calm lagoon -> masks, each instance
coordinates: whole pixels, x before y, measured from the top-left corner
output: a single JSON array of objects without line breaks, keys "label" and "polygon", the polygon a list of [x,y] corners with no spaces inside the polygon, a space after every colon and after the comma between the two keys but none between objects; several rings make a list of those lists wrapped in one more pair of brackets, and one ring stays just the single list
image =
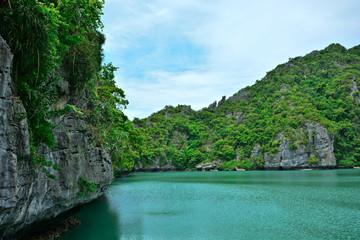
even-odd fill
[{"label": "calm lagoon", "polygon": [[360,169],[344,170],[281,171],[218,172],[185,172],[143,173],[133,174],[126,178],[116,179],[104,195],[100,199],[82,208],[76,215],[84,222],[81,226],[63,235],[62,240],[77,240],[82,239],[93,240],[132,239],[276,239],[360,239]]}]

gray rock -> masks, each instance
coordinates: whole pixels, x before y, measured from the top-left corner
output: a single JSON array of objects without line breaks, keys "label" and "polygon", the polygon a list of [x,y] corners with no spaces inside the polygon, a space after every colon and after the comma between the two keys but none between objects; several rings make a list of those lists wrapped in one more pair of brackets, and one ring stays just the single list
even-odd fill
[{"label": "gray rock", "polygon": [[171,115],[167,110],[165,113],[165,118],[167,118],[171,117]]},{"label": "gray rock", "polygon": [[258,144],[257,144],[253,147],[251,155],[251,158],[256,157],[260,157],[261,155],[260,147],[262,147]]},{"label": "gray rock", "polygon": [[246,169],[235,167],[235,171],[246,171]]},{"label": "gray rock", "polygon": [[[309,143],[304,145],[297,144],[297,148],[294,150],[290,150],[290,141],[281,132],[275,140],[275,141],[279,141],[280,144],[278,153],[271,155],[264,153],[265,169],[284,169],[301,168],[314,167],[331,168],[336,166],[336,161],[334,153],[333,142],[326,129],[322,126],[320,124],[306,123],[306,130],[301,129],[300,133],[302,138],[308,137]],[[260,145],[256,145],[253,149],[251,157],[261,157],[260,149]],[[319,160],[319,164],[309,166],[309,157],[314,154]],[[307,130],[308,134],[303,133]]]},{"label": "gray rock", "polygon": [[228,100],[232,101],[236,101],[238,99],[249,100],[250,98],[250,91],[247,91],[243,89],[244,90],[240,90],[238,93],[234,94],[231,98],[230,96]]},{"label": "gray rock", "polygon": [[[10,72],[12,56],[9,49],[4,40],[0,36],[0,141],[0,239],[5,239],[17,237],[37,224],[41,224],[66,212],[76,207],[95,199],[103,193],[110,184],[113,178],[113,173],[111,161],[107,151],[93,146],[91,136],[86,127],[86,123],[74,114],[70,114],[53,120],[60,125],[54,128],[55,148],[51,149],[42,145],[39,152],[44,155],[46,160],[56,164],[62,169],[58,171],[50,170],[56,176],[56,180],[51,180],[40,171],[35,170],[30,158],[30,152],[29,133],[25,110],[20,101],[12,97]],[[88,199],[78,195],[80,188],[78,181],[81,175],[98,185],[96,191],[90,194]],[[67,88],[62,88],[65,92]]]},{"label": "gray rock", "polygon": [[209,162],[204,162],[196,166],[197,171],[206,171],[217,170],[219,167],[221,162],[220,160],[217,160]]},{"label": "gray rock", "polygon": [[355,81],[355,78],[351,78],[351,80],[353,84],[353,87],[352,85],[350,96],[360,103],[360,96],[356,95],[354,97],[354,93],[358,91],[357,85]]},{"label": "gray rock", "polygon": [[194,110],[192,110],[190,105],[185,106],[181,111],[180,114],[183,114],[188,115]]},{"label": "gray rock", "polygon": [[213,102],[215,103],[210,104],[208,108],[211,109],[216,109],[217,103],[217,101]]},{"label": "gray rock", "polygon": [[310,53],[311,56],[315,56],[319,54],[319,51],[315,50]]},{"label": "gray rock", "polygon": [[224,104],[224,103],[226,100],[226,96],[223,96],[221,100],[218,102],[216,101],[214,102],[208,106],[208,109],[215,109],[219,107]]},{"label": "gray rock", "polygon": [[286,86],[282,86],[282,89],[281,87],[280,92],[284,92],[289,90],[288,89]]},{"label": "gray rock", "polygon": [[11,63],[13,58],[13,54],[12,56],[9,46],[6,43],[4,39],[0,36],[0,98],[8,98],[11,96],[11,92],[10,85],[11,81],[10,79]]},{"label": "gray rock", "polygon": [[144,164],[140,162],[137,162],[134,166],[133,171],[136,172],[155,172],[172,171],[176,171],[181,170],[181,169],[174,166],[171,161],[162,161],[160,157],[155,157],[153,161],[153,164],[147,165]]},{"label": "gray rock", "polygon": [[347,66],[345,64],[338,62],[335,60],[334,63],[336,65],[342,69],[343,69]]},{"label": "gray rock", "polygon": [[238,124],[242,124],[243,122],[243,118],[242,120],[243,113],[241,112],[232,112],[234,113],[229,113],[226,115],[229,119],[230,118],[234,116],[238,123]]},{"label": "gray rock", "polygon": [[223,96],[222,98],[218,103],[217,107],[221,107],[219,106],[223,105],[226,100],[226,96]]}]

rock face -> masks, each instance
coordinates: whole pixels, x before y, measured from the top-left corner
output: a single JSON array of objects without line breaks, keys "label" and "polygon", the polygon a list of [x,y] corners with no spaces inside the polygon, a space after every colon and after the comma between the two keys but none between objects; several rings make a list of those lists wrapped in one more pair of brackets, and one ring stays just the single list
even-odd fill
[{"label": "rock face", "polygon": [[[306,129],[300,133],[302,139],[308,138],[307,144],[290,144],[290,140],[286,138],[283,134],[279,134],[275,141],[279,141],[280,145],[279,148],[279,152],[271,156],[267,154],[263,155],[266,169],[284,169],[305,168],[309,167],[330,168],[336,167],[336,160],[333,151],[333,141],[328,134],[327,130],[319,124],[306,123]],[[259,144],[253,147],[252,157],[261,156]],[[316,157],[319,163],[309,164],[309,159],[312,155]],[[303,133],[307,131],[307,134]]]},{"label": "rock face", "polygon": [[242,118],[243,114],[242,112],[231,112],[233,113],[229,113],[225,116],[229,118],[230,118],[234,116],[236,120],[237,120],[239,124],[242,124],[243,122]]},{"label": "rock face", "polygon": [[[60,125],[53,129],[56,146],[52,150],[43,145],[40,150],[47,160],[57,164],[61,170],[57,171],[51,170],[56,177],[55,181],[49,178],[39,170],[35,170],[30,158],[29,134],[25,110],[20,101],[12,97],[10,72],[12,57],[10,50],[4,41],[0,36],[0,239],[12,239],[31,229],[80,205],[95,199],[103,193],[112,181],[113,177],[112,165],[108,152],[103,149],[97,148],[92,145],[91,134],[87,131],[86,124],[73,113],[53,120]],[[89,193],[89,198],[83,197],[78,194],[81,188],[79,184],[80,175],[97,185],[96,191]],[[68,96],[64,101],[73,97]]]},{"label": "rock face", "polygon": [[214,102],[207,107],[210,109],[216,109],[217,105],[217,101]]},{"label": "rock face", "polygon": [[353,94],[357,92],[358,92],[357,84],[356,83],[354,78],[351,78],[352,84],[353,82],[353,88],[352,86],[350,96],[355,99],[360,103],[360,96],[358,95]]},{"label": "rock face", "polygon": [[218,102],[217,107],[219,107],[224,104],[226,100],[226,96],[223,96],[221,100]]},{"label": "rock face", "polygon": [[215,109],[219,107],[224,104],[226,100],[226,96],[223,96],[221,100],[218,102],[216,101],[209,105],[208,108],[209,109]]},{"label": "rock face", "polygon": [[196,170],[199,171],[208,171],[217,170],[219,167],[221,163],[221,161],[219,160],[214,160],[216,161],[206,162],[202,163],[196,166]]},{"label": "rock face", "polygon": [[134,166],[133,171],[136,172],[154,172],[173,171],[178,171],[182,169],[173,166],[172,162],[165,162],[165,163],[161,161],[160,157],[156,157],[152,165],[146,165],[146,166],[140,162],[137,162]]},{"label": "rock face", "polygon": [[230,97],[229,98],[228,100],[232,101],[236,101],[238,99],[249,100],[250,98],[250,91],[242,90],[239,91],[239,92]]}]

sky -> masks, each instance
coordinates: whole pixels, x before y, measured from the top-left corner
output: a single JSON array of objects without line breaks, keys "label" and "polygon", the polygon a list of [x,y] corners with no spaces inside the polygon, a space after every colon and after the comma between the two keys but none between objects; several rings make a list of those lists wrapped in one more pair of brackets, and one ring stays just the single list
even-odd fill
[{"label": "sky", "polygon": [[124,111],[130,119],[146,117],[168,105],[176,106],[180,104],[191,105],[192,109],[199,110],[224,96],[231,96],[246,86],[252,85],[263,77],[278,65],[287,62],[289,58],[305,55],[314,50],[320,50],[332,43],[339,43],[345,47],[350,48],[360,44],[360,0],[354,0],[196,0],[106,0],[103,20],[106,42],[104,46],[105,62],[111,62],[119,68],[115,75],[118,87],[123,89],[130,103]]}]

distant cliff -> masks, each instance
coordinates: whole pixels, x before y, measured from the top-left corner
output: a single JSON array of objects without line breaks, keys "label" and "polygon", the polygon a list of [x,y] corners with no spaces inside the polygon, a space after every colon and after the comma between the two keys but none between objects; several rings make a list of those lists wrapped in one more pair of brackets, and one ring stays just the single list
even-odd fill
[{"label": "distant cliff", "polygon": [[176,107],[169,106],[145,119],[134,119],[134,125],[142,132],[143,140],[138,148],[139,157],[134,169],[163,170],[174,168],[206,170],[217,169],[223,170],[246,169],[282,169],[351,167],[360,165],[360,92],[358,88],[360,81],[360,46],[347,49],[338,44],[332,44],[323,50],[312,52],[302,57],[296,57],[268,72],[265,77],[254,84],[239,91],[229,98],[224,97],[217,103],[216,101],[207,108],[197,111],[192,110],[190,106],[180,105]]},{"label": "distant cliff", "polygon": [[[28,230],[38,227],[49,220],[85,203],[95,199],[105,191],[112,181],[113,175],[111,160],[107,151],[93,145],[92,135],[87,129],[87,123],[73,112],[51,119],[58,124],[53,130],[55,142],[55,147],[51,149],[43,144],[39,149],[38,154],[44,155],[44,160],[57,164],[60,170],[51,170],[50,174],[56,177],[51,179],[39,169],[35,170],[30,155],[29,131],[26,112],[21,101],[12,94],[11,65],[13,57],[5,41],[0,36],[0,175],[0,238],[12,239],[20,236]],[[65,81],[57,87],[59,92],[64,96],[63,101],[82,107],[86,107],[79,97],[70,94]],[[87,183],[83,181],[83,177],[97,186],[93,191],[88,191]]]}]

